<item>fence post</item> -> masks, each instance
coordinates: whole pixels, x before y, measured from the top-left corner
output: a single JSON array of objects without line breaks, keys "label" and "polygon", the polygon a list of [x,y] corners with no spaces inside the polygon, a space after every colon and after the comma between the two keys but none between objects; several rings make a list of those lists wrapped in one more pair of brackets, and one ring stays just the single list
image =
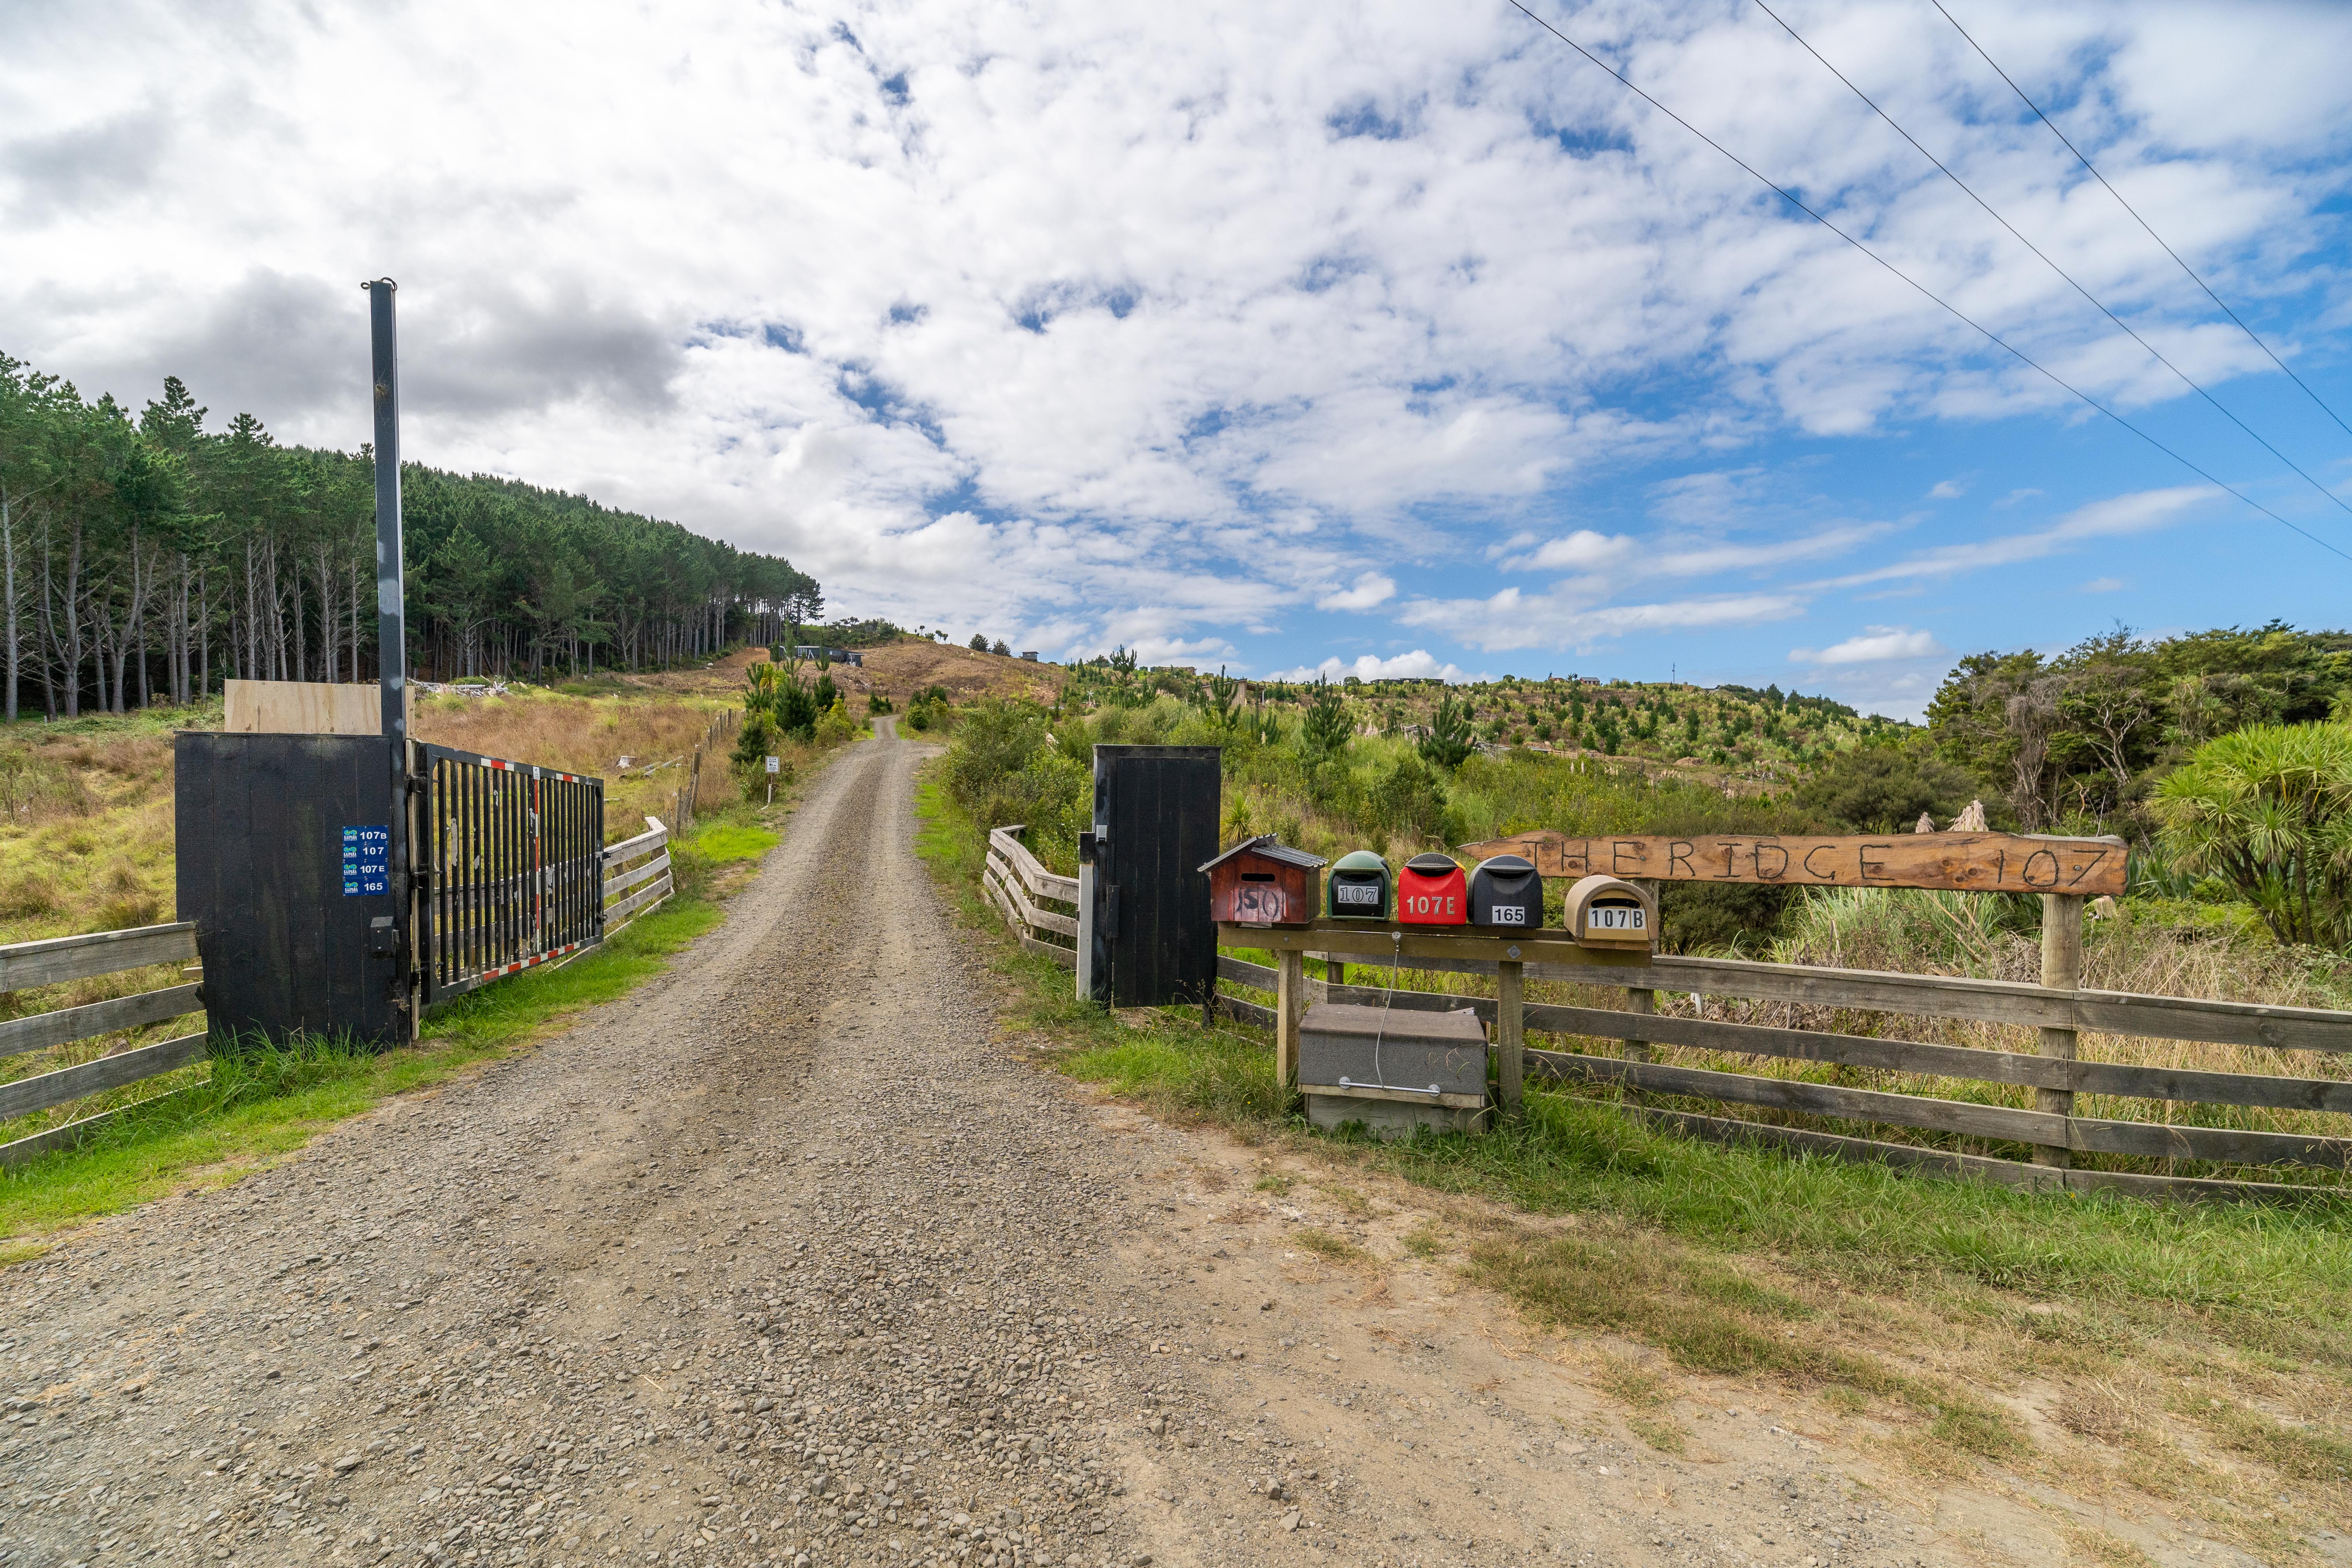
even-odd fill
[{"label": "fence post", "polygon": [[[1626,993],[1626,1013],[1637,1015],[1651,1015],[1654,1010],[1654,990],[1629,987]],[[1622,1042],[1623,1058],[1630,1062],[1648,1062],[1651,1058],[1649,1046],[1645,1040],[1629,1037]],[[1637,1086],[1626,1085],[1622,1099],[1630,1103],[1641,1103],[1643,1097]]]},{"label": "fence post", "polygon": [[1522,1114],[1524,1071],[1523,992],[1523,963],[1517,961],[1504,960],[1497,963],[1496,1017],[1497,1071],[1499,1096],[1504,1117],[1516,1121]]},{"label": "fence post", "polygon": [[[2080,984],[2084,898],[2081,894],[2042,894],[2042,984],[2048,989],[2074,992]],[[2045,1058],[2073,1060],[2076,1056],[2077,1034],[2074,1028],[2041,1027],[2039,1051]],[[2072,1089],[2036,1089],[2035,1109],[2071,1118],[2074,1108]],[[2071,1168],[2071,1148],[2062,1145],[2035,1145],[2032,1158],[2035,1164],[2062,1170]]]},{"label": "fence post", "polygon": [[1277,953],[1277,995],[1276,1047],[1277,1087],[1286,1098],[1297,1077],[1299,1027],[1304,998],[1304,975],[1303,952],[1294,949],[1286,949]]}]

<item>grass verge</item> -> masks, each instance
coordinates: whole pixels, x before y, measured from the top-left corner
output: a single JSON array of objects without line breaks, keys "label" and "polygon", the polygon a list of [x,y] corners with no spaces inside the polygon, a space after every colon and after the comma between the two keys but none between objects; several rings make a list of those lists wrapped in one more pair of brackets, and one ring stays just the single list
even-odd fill
[{"label": "grass verge", "polygon": [[617,997],[667,967],[667,957],[717,923],[736,868],[748,868],[782,838],[746,806],[714,816],[672,844],[676,895],[582,958],[557,968],[532,970],[466,994],[427,1018],[416,1045],[379,1053],[325,1039],[216,1056],[200,1080],[120,1113],[82,1144],[0,1173],[0,1266],[39,1256],[66,1227],[177,1191],[225,1184],[299,1149],[332,1123],[367,1110],[390,1096],[445,1081],[476,1062],[499,1057],[551,1032],[568,1017]]},{"label": "grass verge", "polygon": [[[1019,950],[976,891],[983,839],[940,788],[923,785],[919,849],[1016,986],[1016,1020],[1045,1041],[1053,1065],[1176,1122],[1216,1126],[1245,1144],[1274,1147],[1503,1206],[1466,1211],[1449,1223],[1471,1232],[1463,1268],[1538,1321],[1639,1339],[1692,1374],[1759,1376],[1818,1393],[1830,1409],[1850,1415],[1879,1404],[1944,1453],[2023,1463],[2032,1448],[2008,1404],[2029,1381],[2210,1380],[2336,1411],[2352,1367],[2352,1210],[2338,1203],[2294,1207],[2155,1205],[2117,1199],[2035,1195],[1800,1155],[1685,1141],[1626,1118],[1612,1101],[1535,1090],[1519,1126],[1387,1144],[1313,1131],[1276,1088],[1269,1041],[1232,1025],[1203,1027],[1197,1008],[1115,1018],[1074,999],[1067,970]],[[2340,1465],[2344,1440],[2323,1422],[2292,1426],[2251,1413],[2194,1419],[2284,1479],[2316,1483]],[[1434,1257],[1442,1245],[1427,1226],[1399,1239],[1404,1252]]]}]

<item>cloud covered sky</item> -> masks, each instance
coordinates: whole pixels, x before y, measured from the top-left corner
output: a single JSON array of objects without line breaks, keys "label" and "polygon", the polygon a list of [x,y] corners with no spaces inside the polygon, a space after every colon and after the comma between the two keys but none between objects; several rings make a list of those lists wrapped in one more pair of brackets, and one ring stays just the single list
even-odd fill
[{"label": "cloud covered sky", "polygon": [[[1509,6],[1087,4],[329,5],[21,0],[0,15],[0,349],[137,403],[178,373],[219,416],[249,409],[284,438],[352,447],[366,437],[364,277],[400,279],[407,449],[417,459],[572,489],[793,558],[825,582],[833,605],[1075,656],[1111,647],[1249,670],[1617,674],[1795,685],[1912,714],[1956,651],[2065,644],[2114,624],[2338,623],[2351,569],[2094,414],[1802,215]],[[2272,366],[1924,1],[1774,8],[2050,258],[2334,493],[2295,478],[2084,300],[1751,4],[1614,5],[1534,7],[1668,106],[1969,314],[2228,483],[2351,552],[2352,439]],[[2352,416],[2352,284],[2344,268],[2352,11],[2339,6],[1948,4],[2164,237],[2336,407]]]}]

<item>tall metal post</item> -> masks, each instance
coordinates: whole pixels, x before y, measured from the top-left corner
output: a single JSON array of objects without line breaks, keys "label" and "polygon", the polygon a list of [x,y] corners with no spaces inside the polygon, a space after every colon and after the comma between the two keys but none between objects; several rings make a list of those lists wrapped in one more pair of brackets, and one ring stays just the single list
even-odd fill
[{"label": "tall metal post", "polygon": [[[408,799],[409,756],[406,728],[404,557],[401,497],[395,296],[397,284],[386,277],[362,285],[370,294],[372,349],[381,731],[385,739],[390,776],[390,879],[402,967],[404,994],[410,993],[411,940],[416,928],[413,906]],[[410,1005],[411,1027],[415,1025],[415,1008]]]}]

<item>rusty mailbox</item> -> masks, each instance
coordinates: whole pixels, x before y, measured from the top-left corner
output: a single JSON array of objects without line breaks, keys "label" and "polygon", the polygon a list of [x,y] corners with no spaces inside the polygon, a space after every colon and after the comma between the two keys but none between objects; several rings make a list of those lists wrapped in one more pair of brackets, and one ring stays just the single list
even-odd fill
[{"label": "rusty mailbox", "polygon": [[1317,913],[1318,873],[1327,862],[1322,858],[1280,844],[1272,835],[1248,839],[1198,868],[1209,877],[1212,916],[1217,922],[1261,926],[1307,926]]}]

